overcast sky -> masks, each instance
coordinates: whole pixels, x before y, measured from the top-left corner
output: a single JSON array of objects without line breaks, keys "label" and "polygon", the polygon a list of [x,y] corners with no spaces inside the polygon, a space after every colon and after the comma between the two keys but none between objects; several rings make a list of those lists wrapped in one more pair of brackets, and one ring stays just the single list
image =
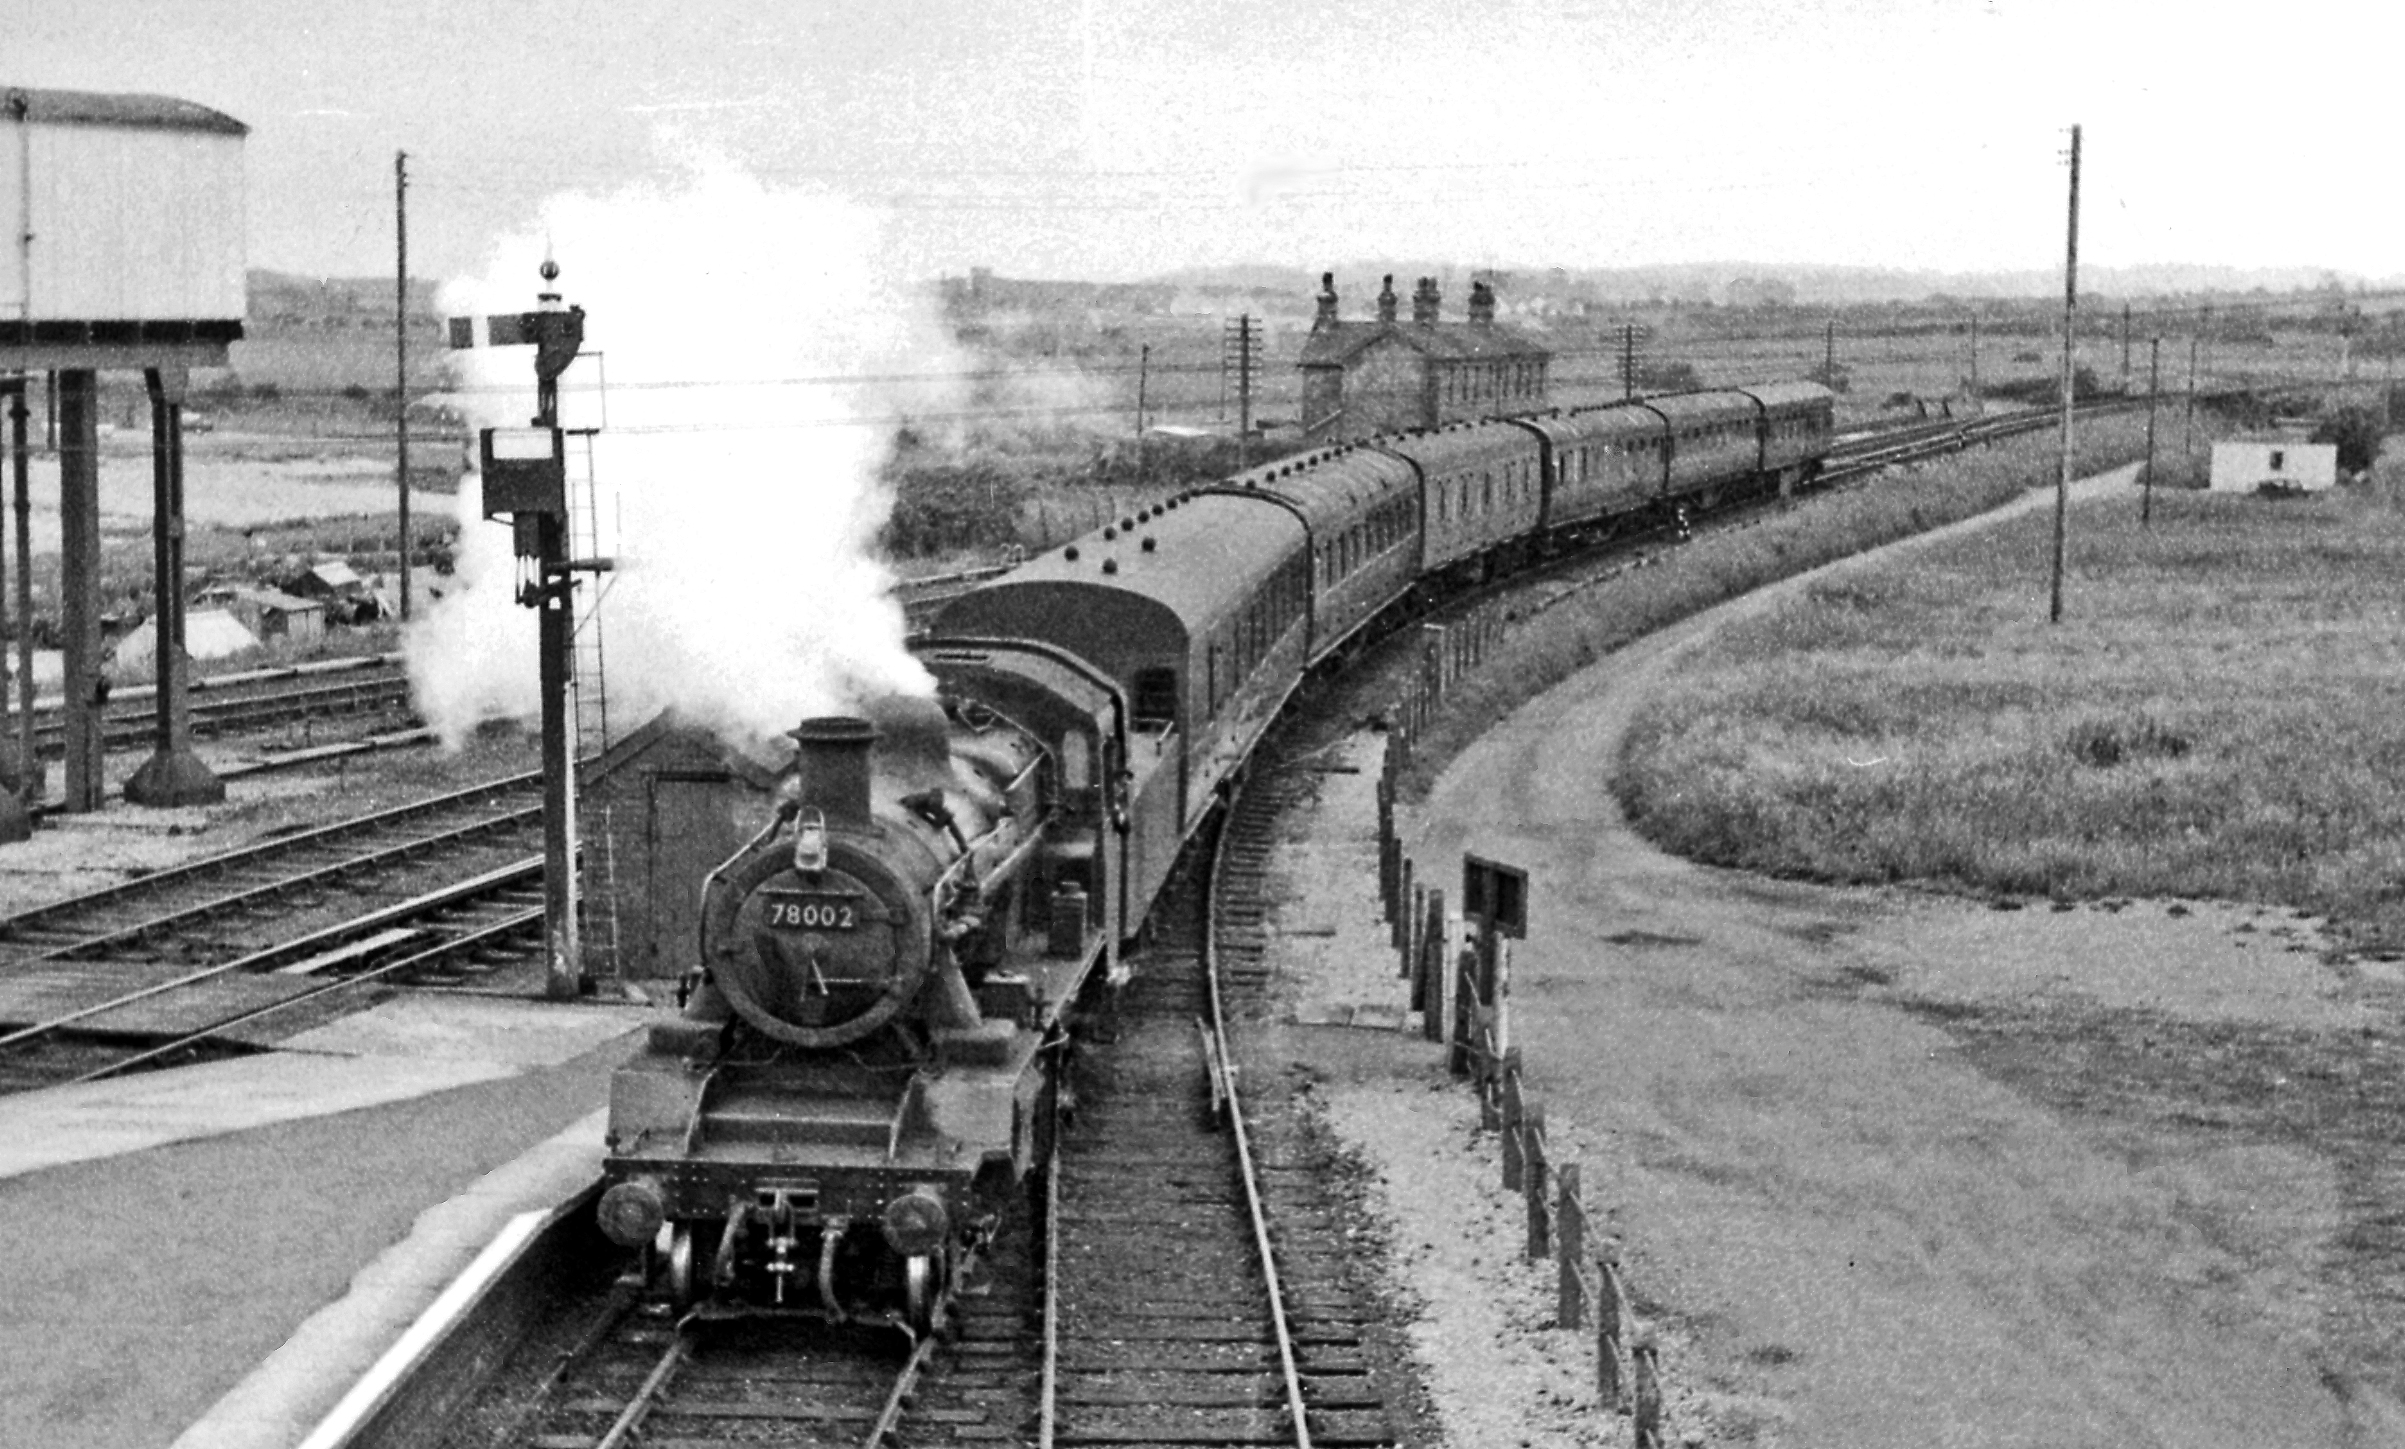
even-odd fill
[{"label": "overcast sky", "polygon": [[[847,4],[660,0],[0,0],[0,85],[163,93],[211,105],[247,123],[251,263],[301,273],[374,274],[392,267],[392,153],[410,152],[412,271],[439,277],[477,268],[495,238],[529,226],[544,196],[673,181],[698,151],[715,152],[774,186],[820,186],[889,211],[893,253],[922,275],[987,264],[1007,274],[1128,278],[1183,264],[1258,261],[1314,267],[1379,256],[1497,265],[1615,266],[1684,261],[1869,264],[1967,271],[2060,266],[2068,125],[2086,126],[2082,264],[2320,265],[2377,277],[2399,273],[2389,85],[2405,23],[2391,7],[2318,1],[2250,7],[2013,0],[1479,0],[858,0]],[[776,247],[777,237],[728,236],[728,247]]]}]

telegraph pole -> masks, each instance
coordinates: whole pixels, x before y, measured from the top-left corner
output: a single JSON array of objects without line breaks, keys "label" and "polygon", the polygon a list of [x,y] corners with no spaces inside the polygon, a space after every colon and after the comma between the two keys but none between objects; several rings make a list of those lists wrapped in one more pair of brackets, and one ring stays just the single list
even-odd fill
[{"label": "telegraph pole", "polygon": [[1145,477],[1145,421],[1150,347],[1148,343],[1140,346],[1139,381],[1136,410],[1136,472],[1138,485],[1142,484]]},{"label": "telegraph pole", "polygon": [[2131,379],[2131,305],[2125,301],[2122,309],[2121,324],[2121,376],[2122,388],[2125,394]]},{"label": "telegraph pole", "polygon": [[2060,623],[2063,610],[2063,581],[2067,543],[2068,492],[2073,466],[2074,424],[2076,276],[2081,129],[2076,123],[2071,127],[2070,169],[2065,284],[2063,355],[2061,371],[2061,453],[2053,532],[2050,622]]},{"label": "telegraph pole", "polygon": [[1833,317],[1825,323],[1825,336],[1823,382],[1827,386],[1835,390],[1834,356],[1834,321]]},{"label": "telegraph pole", "polygon": [[1637,373],[1635,353],[1636,345],[1635,324],[1629,323],[1622,326],[1621,371],[1625,399],[1633,397]]},{"label": "telegraph pole", "polygon": [[396,397],[397,475],[399,525],[399,612],[404,623],[411,618],[411,492],[409,475],[407,301],[406,151],[396,151],[394,167],[396,211]]},{"label": "telegraph pole", "polygon": [[2150,339],[2150,377],[2145,470],[2143,476],[2141,525],[2150,525],[2152,478],[2155,454],[2157,395],[2159,391],[2159,359],[2160,335]]},{"label": "telegraph pole", "polygon": [[2183,429],[2183,458],[2192,452],[2192,433],[2196,394],[2199,339],[2192,335]]},{"label": "telegraph pole", "polygon": [[1253,322],[1249,314],[1241,314],[1239,321],[1239,470],[1249,467],[1249,449],[1252,409]]},{"label": "telegraph pole", "polygon": [[1970,353],[1969,374],[1971,395],[1974,402],[1980,401],[1979,377],[1979,338],[1978,317],[1975,312],[1970,318]]}]

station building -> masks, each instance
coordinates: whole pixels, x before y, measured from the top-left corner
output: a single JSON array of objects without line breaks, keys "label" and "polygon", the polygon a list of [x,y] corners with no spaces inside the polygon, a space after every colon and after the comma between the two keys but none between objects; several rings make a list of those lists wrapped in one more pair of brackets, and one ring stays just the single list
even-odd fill
[{"label": "station building", "polygon": [[1518,330],[1496,323],[1494,290],[1487,282],[1473,282],[1465,322],[1447,323],[1440,318],[1441,295],[1434,277],[1417,280],[1409,322],[1401,321],[1392,275],[1385,277],[1374,320],[1342,321],[1332,273],[1324,275],[1315,322],[1301,352],[1303,428],[1313,441],[1333,442],[1547,407],[1551,352]]}]

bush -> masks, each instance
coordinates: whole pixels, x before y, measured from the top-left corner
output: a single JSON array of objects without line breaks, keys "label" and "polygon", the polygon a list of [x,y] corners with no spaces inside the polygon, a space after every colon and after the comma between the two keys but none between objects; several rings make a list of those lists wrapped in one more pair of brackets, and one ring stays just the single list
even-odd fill
[{"label": "bush", "polygon": [[[2010,379],[1982,385],[1981,395],[2023,403],[2032,406],[2059,406],[2061,395],[2059,375],[2045,375]],[[2087,402],[2104,392],[2092,368],[2082,365],[2075,368],[2073,380],[2074,399]]]},{"label": "bush", "polygon": [[1683,362],[1649,362],[1638,365],[1635,382],[1640,390],[1653,393],[1669,393],[1698,391],[1702,389],[1703,383],[1697,371],[1691,364]]},{"label": "bush", "polygon": [[2383,440],[2380,413],[2367,407],[2349,406],[2340,409],[2312,432],[2311,441],[2315,443],[2334,443],[2337,447],[2337,466],[2346,473],[2357,474],[2367,472],[2379,456]]},{"label": "bush", "polygon": [[988,461],[959,462],[912,462],[897,465],[890,475],[896,498],[882,536],[885,550],[897,557],[924,556],[958,549],[1007,546],[1017,541],[1017,512],[1029,493],[1025,483]]}]

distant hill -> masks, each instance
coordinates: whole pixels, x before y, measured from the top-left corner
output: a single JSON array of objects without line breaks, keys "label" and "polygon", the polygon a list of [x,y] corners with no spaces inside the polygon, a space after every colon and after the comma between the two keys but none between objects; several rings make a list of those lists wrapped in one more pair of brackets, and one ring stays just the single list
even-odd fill
[{"label": "distant hill", "polygon": [[[254,331],[345,331],[381,326],[389,336],[394,308],[393,278],[315,278],[254,268],[247,273],[249,325]],[[435,295],[441,281],[430,278],[411,278],[409,293],[413,333],[439,324]]]},{"label": "distant hill", "polygon": [[[1321,271],[1335,270],[1339,291],[1354,305],[1375,294],[1380,276],[1392,272],[1406,296],[1411,278],[1433,274],[1448,296],[1463,294],[1472,278],[1495,277],[1507,297],[1557,296],[1611,303],[1757,301],[1767,289],[1800,306],[1919,301],[1936,297],[2020,299],[2060,296],[2060,269],[1951,273],[1932,270],[1861,266],[1705,262],[1622,268],[1476,267],[1427,260],[1359,259],[1328,267],[1224,266],[1178,269],[1152,279],[1184,288],[1226,288],[1284,295],[1316,295]],[[2082,267],[2082,296],[2128,298],[2311,291],[2333,285],[2346,291],[2405,288],[2405,275],[2375,279],[2318,267],[2246,268],[2167,263],[2122,267]]]}]

